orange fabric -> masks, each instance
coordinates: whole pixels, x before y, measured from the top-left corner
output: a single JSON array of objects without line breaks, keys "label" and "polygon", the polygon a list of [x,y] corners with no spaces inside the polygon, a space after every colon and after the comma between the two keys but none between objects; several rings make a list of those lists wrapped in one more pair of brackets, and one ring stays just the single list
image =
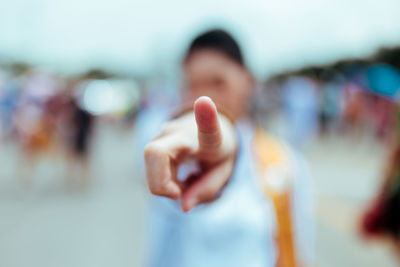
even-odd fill
[{"label": "orange fabric", "polygon": [[[277,221],[277,230],[276,241],[278,252],[277,266],[282,267],[294,267],[299,265],[296,261],[296,257],[294,247],[294,241],[292,224],[291,201],[291,184],[284,181],[280,187],[274,186],[274,182],[269,179],[290,179],[289,164],[286,151],[284,145],[278,142],[278,141],[261,129],[258,129],[254,139],[254,148],[258,161],[259,170],[261,174],[261,183],[266,196],[271,199],[275,210]],[[275,175],[275,177],[268,177],[268,170],[274,168],[276,171],[269,176]],[[277,182],[283,182],[281,181],[274,181]]]},{"label": "orange fabric", "polygon": [[31,134],[29,137],[28,142],[28,148],[31,152],[35,152],[44,150],[49,149],[49,148],[51,144],[51,135],[50,131],[49,126],[44,120],[41,120],[38,124],[36,128]]}]

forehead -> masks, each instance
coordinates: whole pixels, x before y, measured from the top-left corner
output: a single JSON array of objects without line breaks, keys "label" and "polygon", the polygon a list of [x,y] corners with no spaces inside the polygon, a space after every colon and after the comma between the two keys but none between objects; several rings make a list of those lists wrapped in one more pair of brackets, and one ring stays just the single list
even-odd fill
[{"label": "forehead", "polygon": [[242,67],[231,59],[220,52],[212,50],[201,50],[195,52],[189,56],[185,62],[183,67],[185,72],[189,75],[204,74],[222,74],[227,73],[233,71],[239,71]]}]

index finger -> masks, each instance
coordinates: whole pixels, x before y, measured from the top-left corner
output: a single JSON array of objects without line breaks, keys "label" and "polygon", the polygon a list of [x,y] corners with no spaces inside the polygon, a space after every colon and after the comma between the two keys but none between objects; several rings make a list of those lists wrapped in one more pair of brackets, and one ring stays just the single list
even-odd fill
[{"label": "index finger", "polygon": [[214,103],[210,98],[206,96],[202,96],[197,99],[194,104],[194,110],[198,132],[199,150],[203,153],[210,154],[220,147],[222,143],[222,137],[219,119],[217,109]]}]

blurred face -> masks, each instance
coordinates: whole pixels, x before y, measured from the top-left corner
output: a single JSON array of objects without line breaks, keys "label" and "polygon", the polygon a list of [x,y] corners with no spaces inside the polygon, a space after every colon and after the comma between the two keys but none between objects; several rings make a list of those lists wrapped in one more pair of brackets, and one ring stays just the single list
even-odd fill
[{"label": "blurred face", "polygon": [[195,52],[188,57],[184,64],[183,68],[185,77],[186,87],[185,95],[187,100],[194,101],[197,97],[205,95],[211,97],[217,105],[221,107],[230,116],[236,120],[242,116],[246,115],[252,94],[253,88],[253,81],[249,72],[243,67],[222,53],[211,50],[201,50]]}]

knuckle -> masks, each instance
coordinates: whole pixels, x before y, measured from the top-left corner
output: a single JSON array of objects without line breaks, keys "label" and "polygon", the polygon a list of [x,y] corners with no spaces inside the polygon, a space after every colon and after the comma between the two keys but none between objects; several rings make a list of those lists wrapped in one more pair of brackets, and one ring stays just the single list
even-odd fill
[{"label": "knuckle", "polygon": [[211,201],[215,199],[216,193],[215,193],[207,192],[209,193],[205,193],[200,196],[199,197],[199,203],[206,203]]},{"label": "knuckle", "polygon": [[203,197],[205,201],[212,199],[216,194],[218,190],[218,189],[214,187],[216,186],[208,185],[204,187]]},{"label": "knuckle", "polygon": [[163,153],[163,150],[161,146],[154,142],[150,142],[152,143],[147,144],[145,148],[144,149],[144,156],[146,160],[148,160],[154,158],[154,157],[159,155]]},{"label": "knuckle", "polygon": [[155,195],[159,195],[161,194],[161,190],[158,184],[158,181],[150,178],[150,180],[148,176],[148,187],[150,192]]},{"label": "knuckle", "polygon": [[151,186],[149,186],[149,189],[152,194],[155,195],[161,196],[162,195],[162,191],[157,187]]},{"label": "knuckle", "polygon": [[144,153],[145,157],[147,155],[151,155],[153,153],[154,149],[154,145],[151,143],[150,143],[146,145],[144,149]]},{"label": "knuckle", "polygon": [[162,196],[168,196],[169,190],[169,188],[164,184],[166,183],[162,183],[160,184],[154,185],[149,187],[150,191],[153,195]]},{"label": "knuckle", "polygon": [[159,191],[163,193],[163,194],[167,194],[170,190],[170,186],[169,188],[168,183],[167,181],[162,181],[162,182],[159,187]]}]

